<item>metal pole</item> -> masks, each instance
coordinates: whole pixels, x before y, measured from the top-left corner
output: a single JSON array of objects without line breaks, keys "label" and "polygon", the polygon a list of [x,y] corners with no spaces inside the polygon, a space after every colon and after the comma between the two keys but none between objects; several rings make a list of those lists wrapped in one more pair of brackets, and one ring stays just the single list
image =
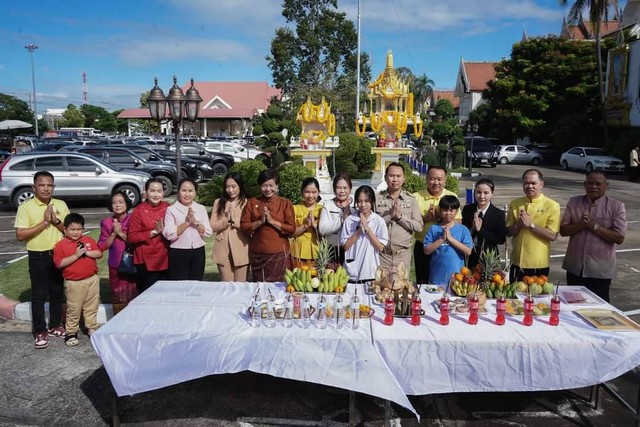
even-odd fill
[{"label": "metal pole", "polygon": [[471,142],[470,147],[469,166],[469,170],[468,168],[470,175],[473,171],[473,161],[474,151],[473,153],[474,142],[475,130],[473,126],[472,125],[471,132]]},{"label": "metal pole", "polygon": [[357,68],[356,72],[357,76],[357,81],[356,104],[356,120],[358,120],[359,114],[360,92],[360,72],[361,40],[361,19],[360,6],[361,2],[358,0],[357,23]]},{"label": "metal pole", "polygon": [[175,185],[177,186],[180,180],[182,175],[181,168],[181,155],[179,135],[180,131],[179,127],[181,122],[173,120],[174,132],[175,139],[176,157],[176,164],[177,172]]},{"label": "metal pole", "polygon": [[35,81],[34,64],[33,57],[33,52],[39,47],[33,44],[30,44],[24,47],[30,52],[31,65],[32,81],[33,94],[34,108],[33,114],[34,112],[35,136],[39,136],[38,122],[37,109],[36,90]]}]

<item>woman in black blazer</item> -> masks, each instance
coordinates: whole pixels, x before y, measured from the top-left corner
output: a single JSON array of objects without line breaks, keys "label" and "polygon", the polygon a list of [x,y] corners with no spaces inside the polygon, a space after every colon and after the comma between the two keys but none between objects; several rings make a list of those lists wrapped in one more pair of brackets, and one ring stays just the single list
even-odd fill
[{"label": "woman in black blazer", "polygon": [[491,204],[491,199],[494,192],[494,183],[490,179],[482,178],[476,182],[474,188],[476,203],[469,204],[464,207],[462,213],[462,223],[470,230],[474,243],[474,248],[469,258],[468,265],[471,268],[475,267],[478,263],[483,250],[492,249],[499,251],[498,245],[504,244],[506,237],[505,213],[500,209]]}]

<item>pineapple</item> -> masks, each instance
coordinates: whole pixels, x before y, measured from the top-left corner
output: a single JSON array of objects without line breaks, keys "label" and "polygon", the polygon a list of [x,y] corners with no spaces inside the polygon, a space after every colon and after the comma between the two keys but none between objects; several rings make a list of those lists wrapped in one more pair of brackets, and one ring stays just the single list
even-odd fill
[{"label": "pineapple", "polygon": [[318,243],[317,256],[316,262],[318,274],[320,277],[324,276],[325,270],[328,264],[330,263],[334,256],[334,250],[333,246],[329,243],[327,239],[321,238]]},{"label": "pineapple", "polygon": [[492,277],[495,273],[501,270],[501,265],[500,256],[498,251],[494,250],[485,249],[482,253],[480,258],[479,263],[481,267],[481,278],[479,282],[480,289],[486,293],[491,283]]}]

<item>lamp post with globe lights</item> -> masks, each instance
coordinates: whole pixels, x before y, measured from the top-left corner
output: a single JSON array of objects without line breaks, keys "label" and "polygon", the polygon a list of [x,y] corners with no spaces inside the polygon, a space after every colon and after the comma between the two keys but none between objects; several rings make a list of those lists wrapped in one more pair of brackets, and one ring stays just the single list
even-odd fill
[{"label": "lamp post with globe lights", "polygon": [[[185,120],[193,122],[197,120],[199,111],[200,103],[203,101],[194,85],[194,79],[192,78],[190,87],[185,95],[182,90],[177,84],[177,79],[175,75],[173,78],[173,85],[169,92],[169,95],[165,97],[164,93],[158,85],[158,79],[154,77],[154,86],[147,97],[147,101],[150,113],[152,119],[160,122],[166,119],[172,122],[174,133],[176,153],[176,160],[177,176],[181,176],[181,150],[179,136],[181,123]],[[169,111],[167,115],[167,105]]]},{"label": "lamp post with globe lights", "polygon": [[33,92],[34,108],[33,115],[34,113],[35,136],[39,136],[38,122],[37,109],[36,92],[35,79],[34,67],[33,56],[33,52],[39,47],[34,44],[29,44],[24,47],[29,51],[30,55],[31,63],[32,85]]},{"label": "lamp post with globe lights", "polygon": [[468,123],[467,125],[469,130],[471,134],[470,148],[469,161],[468,170],[470,174],[473,173],[473,160],[474,154],[473,150],[474,146],[474,139],[475,135],[478,131],[479,127],[477,123]]}]

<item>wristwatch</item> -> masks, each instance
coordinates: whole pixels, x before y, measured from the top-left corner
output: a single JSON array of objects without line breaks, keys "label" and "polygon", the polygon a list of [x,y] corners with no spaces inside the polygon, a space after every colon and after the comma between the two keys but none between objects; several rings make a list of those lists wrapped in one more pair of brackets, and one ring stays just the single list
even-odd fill
[{"label": "wristwatch", "polygon": [[598,223],[595,223],[592,229],[594,230],[592,231],[597,231],[600,227]]},{"label": "wristwatch", "polygon": [[536,225],[533,223],[530,224],[530,229],[532,229],[532,230],[536,228]]}]

